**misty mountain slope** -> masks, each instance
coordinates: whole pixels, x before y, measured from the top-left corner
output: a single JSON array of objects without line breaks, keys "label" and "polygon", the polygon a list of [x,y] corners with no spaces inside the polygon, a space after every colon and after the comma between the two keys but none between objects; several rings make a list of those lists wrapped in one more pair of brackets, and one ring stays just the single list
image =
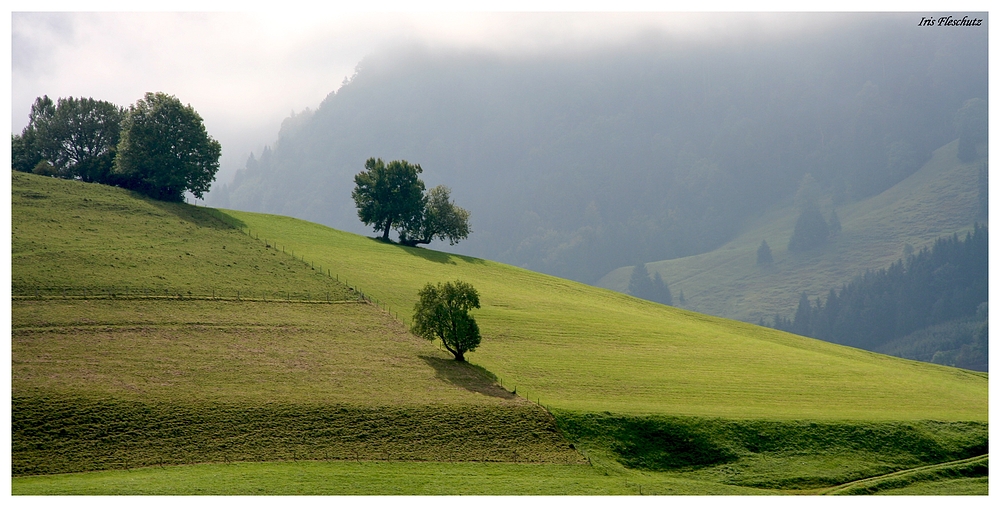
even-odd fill
[{"label": "misty mountain slope", "polygon": [[[793,316],[802,291],[812,298],[826,295],[831,288],[838,288],[866,270],[884,268],[902,257],[907,243],[916,250],[930,245],[939,237],[971,229],[977,217],[978,171],[983,159],[963,164],[956,156],[958,142],[954,141],[936,150],[931,158],[919,171],[882,193],[867,199],[834,207],[829,198],[821,201],[821,210],[826,219],[835,208],[843,230],[824,246],[805,252],[789,252],[787,247],[799,213],[790,199],[759,216],[738,237],[712,252],[684,258],[647,263],[651,275],[658,272],[674,293],[675,304],[697,311],[755,323],[762,317],[770,320],[777,312],[785,317]],[[625,266],[610,272],[598,282],[598,286],[623,291],[627,289],[632,266]],[[758,267],[756,254],[763,239],[770,246],[775,263],[768,267]],[[677,303],[677,294],[683,290],[684,304]]]},{"label": "misty mountain slope", "polygon": [[955,114],[969,99],[987,96],[985,32],[919,30],[910,14],[802,15],[795,19],[817,28],[808,35],[778,35],[703,42],[658,34],[598,50],[544,54],[514,54],[412,47],[382,51],[364,59],[351,79],[316,108],[286,119],[274,145],[249,159],[231,182],[211,191],[209,205],[294,216],[356,233],[372,233],[359,222],[350,193],[366,158],[403,159],[422,165],[427,186],[448,185],[457,204],[471,211],[472,236],[448,251],[487,258],[591,284],[616,267],[708,252],[733,239],[751,218],[795,192],[804,174],[811,174],[823,188],[842,187],[853,201],[878,194],[919,169],[934,148],[956,139]]}]

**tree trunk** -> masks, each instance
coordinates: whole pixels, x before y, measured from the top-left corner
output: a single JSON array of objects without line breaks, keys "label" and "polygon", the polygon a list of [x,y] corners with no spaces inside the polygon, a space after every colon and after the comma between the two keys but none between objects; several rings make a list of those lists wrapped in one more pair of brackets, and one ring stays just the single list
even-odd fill
[{"label": "tree trunk", "polygon": [[391,226],[392,220],[388,219],[386,223],[382,237],[384,241],[385,240],[388,241],[389,239],[389,234]]},{"label": "tree trunk", "polygon": [[401,239],[400,242],[401,245],[412,247],[416,247],[419,244],[429,244],[430,242],[429,240],[415,239]]},{"label": "tree trunk", "polygon": [[460,362],[465,362],[464,355],[464,351],[457,351],[459,352],[454,352],[455,357],[455,361]]}]

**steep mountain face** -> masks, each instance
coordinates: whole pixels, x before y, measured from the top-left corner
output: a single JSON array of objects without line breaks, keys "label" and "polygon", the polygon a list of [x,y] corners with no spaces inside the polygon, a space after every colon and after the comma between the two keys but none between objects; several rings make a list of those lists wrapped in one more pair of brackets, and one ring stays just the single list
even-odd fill
[{"label": "steep mountain face", "polygon": [[916,171],[930,158],[931,150],[957,138],[956,114],[971,98],[987,98],[985,30],[927,30],[906,14],[802,15],[797,21],[818,26],[816,35],[699,43],[658,36],[585,54],[519,55],[412,48],[375,54],[361,62],[354,77],[315,109],[286,119],[274,145],[250,159],[232,182],[211,192],[209,205],[295,216],[351,231],[372,234],[359,222],[350,193],[366,158],[402,159],[421,164],[427,185],[448,184],[457,204],[471,211],[473,235],[450,250],[493,259],[592,284],[616,267],[712,251],[737,235],[746,221],[797,190],[804,175],[811,174],[821,189],[848,200],[877,194]]}]

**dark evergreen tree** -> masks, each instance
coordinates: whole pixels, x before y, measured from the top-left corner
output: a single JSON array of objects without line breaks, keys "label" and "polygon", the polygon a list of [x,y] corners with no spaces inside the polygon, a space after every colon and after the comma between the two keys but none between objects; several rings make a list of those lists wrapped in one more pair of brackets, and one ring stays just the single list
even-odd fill
[{"label": "dark evergreen tree", "polygon": [[763,240],[757,250],[757,259],[756,264],[759,266],[765,266],[773,264],[773,259],[771,250],[766,241],[767,240]]},{"label": "dark evergreen tree", "polygon": [[811,303],[807,295],[804,291],[800,296],[798,307],[796,311],[792,325],[789,331],[800,335],[807,336],[811,335],[812,327],[811,325],[812,309]]},{"label": "dark evergreen tree", "polygon": [[957,156],[962,162],[970,162],[976,159],[978,155],[976,149],[978,144],[984,142],[988,139],[988,107],[985,100],[977,98],[966,101],[956,114],[955,124],[959,139],[958,151]]},{"label": "dark evergreen tree", "polygon": [[824,306],[818,298],[814,307],[802,293],[793,321],[787,329],[778,315],[774,327],[843,344],[872,350],[890,341],[934,325],[976,315],[988,299],[988,229],[976,223],[973,231],[961,239],[956,235],[938,239],[933,246],[892,264],[889,268],[864,273],[837,291],[831,288]]},{"label": "dark evergreen tree", "polygon": [[987,162],[982,162],[980,165],[978,177],[978,217],[984,220],[988,220],[988,166]]},{"label": "dark evergreen tree", "polygon": [[829,235],[834,236],[838,235],[841,231],[842,226],[836,211],[832,209],[829,222]]},{"label": "dark evergreen tree", "polygon": [[661,275],[658,272],[654,274],[653,283],[653,300],[668,306],[673,304],[673,300],[672,295],[670,290],[666,283],[662,279]]},{"label": "dark evergreen tree", "polygon": [[638,298],[647,299],[652,291],[652,283],[646,267],[643,262],[633,267],[628,286],[628,293]]},{"label": "dark evergreen tree", "polygon": [[639,298],[667,305],[672,305],[672,295],[667,285],[662,279],[658,272],[651,278],[644,263],[640,263],[634,267],[630,279],[628,289],[629,294]]},{"label": "dark evergreen tree", "polygon": [[829,236],[829,226],[816,205],[811,203],[807,203],[796,222],[792,237],[788,246],[788,251],[803,251],[815,248],[824,244]]}]

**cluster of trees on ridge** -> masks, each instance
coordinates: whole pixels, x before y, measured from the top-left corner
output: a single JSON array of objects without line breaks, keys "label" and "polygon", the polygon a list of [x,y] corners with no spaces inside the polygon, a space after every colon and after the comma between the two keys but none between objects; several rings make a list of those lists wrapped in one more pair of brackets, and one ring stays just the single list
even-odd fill
[{"label": "cluster of trees on ridge", "polygon": [[[988,227],[977,224],[962,240],[956,235],[938,239],[933,245],[894,263],[888,268],[867,272],[841,287],[839,291],[831,288],[824,302],[818,297],[813,301],[803,292],[793,319],[775,315],[772,327],[841,344],[877,351],[888,344],[930,327],[947,323],[961,324],[961,320],[975,317],[978,323],[957,357],[949,357],[957,366],[985,369],[988,362],[988,331],[985,306],[988,300]],[[767,325],[762,318],[760,325]],[[915,358],[929,360],[934,358]]]},{"label": "cluster of trees on ridge", "polygon": [[398,233],[400,245],[413,246],[430,243],[434,239],[447,240],[453,245],[469,236],[471,229],[469,225],[469,212],[455,205],[450,198],[450,189],[442,184],[425,193],[425,183],[417,176],[423,171],[419,164],[412,164],[404,160],[395,160],[386,164],[379,158],[369,158],[365,164],[365,170],[355,176],[355,187],[352,196],[358,209],[358,216],[364,224],[374,226],[375,232],[381,232],[383,241],[389,241],[389,232],[394,229]]},{"label": "cluster of trees on ridge", "polygon": [[825,192],[850,201],[877,194],[910,175],[926,161],[933,150],[958,138],[967,152],[984,133],[988,92],[986,31],[918,30],[910,14],[884,14],[800,15],[797,27],[817,22],[821,29],[793,38],[747,38],[736,48],[721,42],[710,44],[650,36],[642,41],[573,54],[500,55],[487,52],[420,49],[384,50],[363,59],[354,76],[316,108],[287,118],[274,144],[249,160],[233,181],[208,194],[212,205],[291,215],[359,233],[348,183],[358,162],[374,152],[422,162],[468,202],[478,232],[454,250],[592,284],[614,268],[708,252],[733,238],[747,219],[794,195],[804,174],[810,173]]},{"label": "cluster of trees on ridge", "polygon": [[218,171],[222,145],[208,135],[200,115],[189,105],[183,105],[176,97],[162,93],[148,93],[127,109],[92,98],[60,98],[54,103],[48,96],[38,97],[31,107],[29,122],[20,135],[12,135],[12,170],[118,186],[137,191],[159,200],[182,201],[185,191],[203,199]]}]

